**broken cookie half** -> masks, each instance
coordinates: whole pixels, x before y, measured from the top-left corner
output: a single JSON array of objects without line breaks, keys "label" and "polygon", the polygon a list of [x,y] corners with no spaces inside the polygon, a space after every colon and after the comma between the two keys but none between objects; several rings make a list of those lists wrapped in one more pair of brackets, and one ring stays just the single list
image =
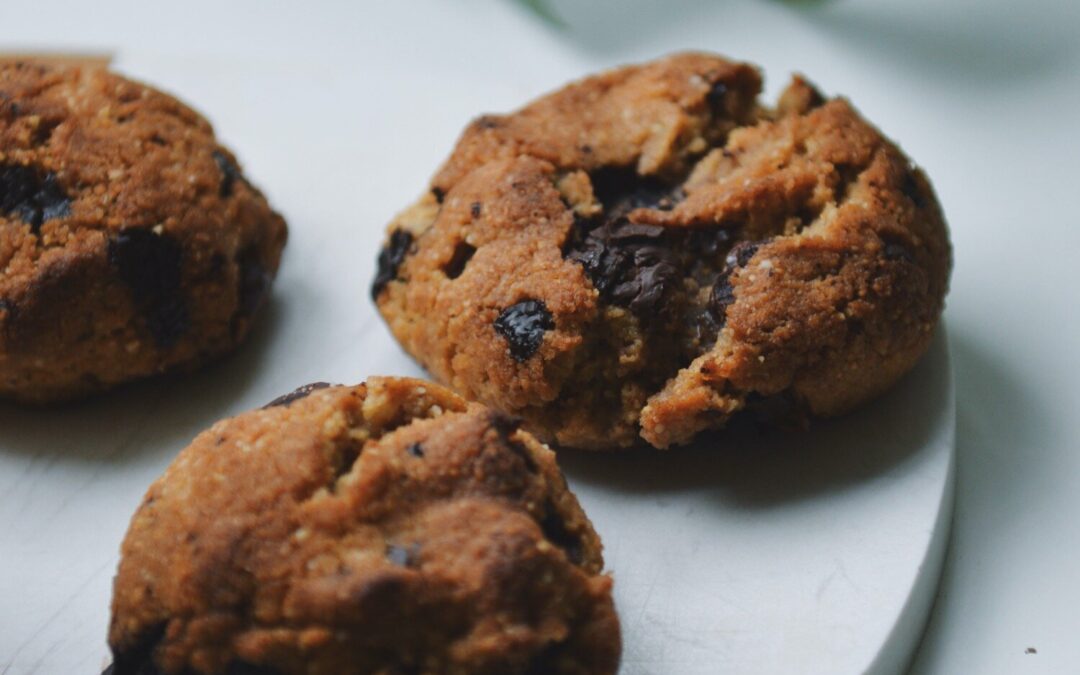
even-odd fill
[{"label": "broken cookie half", "polygon": [[747,409],[783,411],[785,416],[840,414],[889,387],[926,352],[942,310],[952,261],[947,226],[925,174],[844,99],[827,99],[801,78],[795,78],[771,109],[757,102],[762,78],[754,67],[707,54],[687,53],[607,72],[570,85],[506,116],[481,116],[470,125],[422,198],[391,222],[372,291],[384,319],[403,347],[442,382],[503,412],[520,416],[541,439],[572,447],[608,450],[647,442],[661,448],[688,442],[703,430],[719,428]]},{"label": "broken cookie half", "polygon": [[219,422],[198,436],[147,491],[126,535],[114,587],[109,642],[115,659],[109,675],[270,675],[422,673],[611,675],[617,671],[621,646],[610,577],[604,574],[600,540],[556,466],[553,453],[505,415],[466,401],[441,386],[412,379],[372,378],[360,386],[308,385],[258,410]]}]

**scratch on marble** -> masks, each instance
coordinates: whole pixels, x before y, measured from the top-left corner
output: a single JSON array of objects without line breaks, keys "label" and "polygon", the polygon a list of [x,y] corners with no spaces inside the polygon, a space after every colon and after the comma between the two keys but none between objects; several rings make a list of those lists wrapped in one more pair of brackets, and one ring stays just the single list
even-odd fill
[{"label": "scratch on marble", "polygon": [[862,593],[861,589],[851,578],[848,574],[842,560],[834,559],[835,566],[832,572],[824,579],[823,579],[816,592],[815,598],[819,603],[823,596],[836,578],[839,577],[846,581],[851,588],[858,594]]},{"label": "scratch on marble", "polygon": [[[110,559],[100,566],[86,578],[79,585],[63,604],[40,625],[33,632],[28,638],[24,640],[11,656],[9,661],[0,672],[0,675],[7,675],[14,666],[20,654],[51,625],[90,584],[95,579],[103,572],[114,566],[116,562],[115,557],[110,557]],[[37,663],[31,673],[41,664]]]}]

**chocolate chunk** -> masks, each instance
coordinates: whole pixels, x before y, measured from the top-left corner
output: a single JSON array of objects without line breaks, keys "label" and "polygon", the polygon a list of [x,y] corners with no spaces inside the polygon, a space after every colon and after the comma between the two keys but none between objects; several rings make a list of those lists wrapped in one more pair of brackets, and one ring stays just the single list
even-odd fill
[{"label": "chocolate chunk", "polygon": [[745,266],[756,253],[763,242],[753,242],[745,241],[737,244],[730,250],[725,260],[726,265],[732,269]]},{"label": "chocolate chunk", "polygon": [[661,227],[634,223],[625,221],[607,225],[607,236],[614,241],[631,241],[640,240],[645,241],[650,240],[657,242],[664,236],[664,229]]},{"label": "chocolate chunk", "polygon": [[726,83],[722,81],[716,81],[711,86],[706,96],[706,100],[708,104],[715,112],[720,113],[725,112],[725,100],[729,89]]},{"label": "chocolate chunk", "polygon": [[189,318],[186,302],[181,290],[182,272],[182,248],[171,236],[154,234],[151,230],[130,228],[119,233],[108,245],[108,259],[122,280],[130,289],[137,308],[158,345],[165,348],[173,346],[189,328]]},{"label": "chocolate chunk", "polygon": [[593,172],[589,175],[595,197],[604,208],[603,219],[609,222],[619,219],[638,208],[648,208],[666,211],[672,209],[681,197],[681,192],[676,188],[653,176],[642,176],[632,167],[604,167]]},{"label": "chocolate chunk", "polygon": [[802,403],[792,392],[781,392],[776,394],[764,395],[751,391],[746,395],[745,406],[739,414],[746,418],[751,418],[761,429],[774,428],[785,428],[793,430],[805,428],[809,421],[809,411],[806,404]]},{"label": "chocolate chunk", "polygon": [[565,642],[554,642],[547,645],[533,656],[532,656],[523,675],[549,675],[555,672],[562,672],[565,668],[565,664],[562,663],[563,656],[566,651]]},{"label": "chocolate chunk", "polygon": [[470,212],[471,216],[475,219],[480,217],[482,212],[482,206],[480,202],[473,202],[470,207]]},{"label": "chocolate chunk", "polygon": [[893,260],[900,260],[909,263],[914,263],[915,259],[913,254],[909,248],[905,245],[897,242],[887,241],[884,246],[883,252],[886,259]]},{"label": "chocolate chunk", "polygon": [[616,303],[626,306],[638,316],[649,316],[659,312],[666,291],[678,284],[679,272],[673,253],[668,249],[656,246],[643,246],[633,250],[632,265],[632,276],[615,287],[612,292],[612,297]]},{"label": "chocolate chunk", "polygon": [[17,217],[30,225],[33,232],[37,235],[42,224],[49,220],[66,216],[70,213],[70,201],[59,185],[54,173],[42,171],[34,167],[17,165],[0,165],[0,213]]},{"label": "chocolate chunk", "polygon": [[879,233],[879,237],[882,243],[882,253],[886,260],[895,261],[900,261],[911,263],[915,263],[915,253],[907,236],[897,232],[886,232]]},{"label": "chocolate chunk", "polygon": [[508,439],[510,435],[514,434],[521,426],[523,422],[522,418],[505,414],[497,411],[492,411],[489,418],[489,422],[491,425],[504,440]]},{"label": "chocolate chunk", "polygon": [[407,546],[403,546],[391,544],[387,545],[386,550],[386,557],[394,564],[401,567],[414,567],[419,560],[420,547],[420,543],[414,543]]},{"label": "chocolate chunk", "polygon": [[424,458],[424,451],[421,443],[417,442],[408,446],[407,451],[411,456],[418,458]]},{"label": "chocolate chunk", "polygon": [[714,345],[720,328],[714,315],[707,304],[705,307],[694,307],[689,310],[686,322],[690,329],[687,339],[687,345],[691,360]]},{"label": "chocolate chunk", "polygon": [[917,208],[924,208],[927,204],[915,169],[910,169],[904,176],[901,189],[905,196],[907,196]]},{"label": "chocolate chunk", "polygon": [[562,518],[552,503],[548,503],[545,510],[545,514],[540,523],[541,528],[546,538],[553,544],[563,550],[570,562],[576,565],[580,565],[583,559],[583,550],[580,538],[568,531]]},{"label": "chocolate chunk", "polygon": [[243,177],[239,169],[233,161],[224,153],[216,149],[212,154],[222,174],[219,186],[219,195],[223,198],[227,198],[232,195],[234,186],[237,180],[243,180]]},{"label": "chocolate chunk", "polygon": [[619,220],[614,222],[607,222],[590,230],[582,236],[579,228],[578,241],[566,254],[566,258],[582,265],[591,282],[605,300],[630,309],[639,316],[651,316],[659,312],[667,292],[679,283],[680,272],[677,258],[669,243],[664,241],[664,228]]},{"label": "chocolate chunk", "polygon": [[732,235],[728,230],[714,227],[691,230],[687,236],[687,249],[705,258],[713,258],[730,243]]},{"label": "chocolate chunk", "polygon": [[375,299],[388,284],[397,278],[398,269],[409,252],[413,242],[413,234],[401,229],[395,229],[391,235],[387,244],[381,251],[378,258],[376,274],[371,287],[372,298]]},{"label": "chocolate chunk", "polygon": [[469,261],[475,253],[477,249],[464,241],[460,241],[456,245],[453,253],[449,261],[444,265],[443,270],[446,275],[449,279],[455,279],[461,275]]},{"label": "chocolate chunk", "polygon": [[511,357],[520,362],[524,362],[536,353],[543,341],[545,331],[555,328],[552,316],[542,301],[529,299],[521,301],[505,309],[494,322],[494,329],[508,341]]},{"label": "chocolate chunk", "polygon": [[445,191],[440,188],[436,187],[431,187],[430,191],[435,198],[437,203],[441,204],[445,197]]},{"label": "chocolate chunk", "polygon": [[262,304],[272,283],[272,277],[262,264],[258,250],[254,247],[243,250],[237,257],[238,271],[238,299],[237,312],[243,316],[252,316]]},{"label": "chocolate chunk", "polygon": [[163,621],[150,627],[137,639],[132,647],[122,652],[114,652],[114,659],[113,663],[106,672],[116,675],[156,675],[160,673],[153,660],[153,654],[158,645],[164,639],[167,623]]},{"label": "chocolate chunk", "polygon": [[221,279],[225,271],[227,260],[225,256],[217,252],[211,256],[207,272],[208,276],[213,279]]},{"label": "chocolate chunk", "polygon": [[628,218],[633,211],[640,208],[670,210],[681,197],[679,190],[654,177],[640,176],[631,167],[605,167],[590,174],[594,194],[604,207],[602,214],[594,219],[576,221],[574,233],[563,252],[565,257],[582,265],[587,275],[604,300],[628,308],[640,317],[650,317],[659,312],[669,291],[678,285],[680,274],[678,260],[673,248],[681,234],[670,234],[662,227],[632,222]]},{"label": "chocolate chunk", "polygon": [[12,100],[9,94],[0,90],[0,118],[4,119],[10,122],[20,115],[21,111],[21,107],[17,102]]},{"label": "chocolate chunk", "polygon": [[820,107],[826,103],[826,99],[822,93],[815,87],[811,85],[807,85],[809,95],[807,99],[806,105],[808,109],[812,109]]},{"label": "chocolate chunk", "polygon": [[731,271],[726,268],[720,274],[714,284],[710,294],[709,303],[709,309],[716,322],[718,329],[723,327],[726,321],[726,308],[733,303],[735,298],[733,288],[730,283],[730,275]]},{"label": "chocolate chunk", "polygon": [[734,271],[746,265],[764,242],[751,242],[745,241],[737,244],[729,251],[725,259],[725,266],[717,277],[710,294],[709,309],[719,330],[726,323],[726,309],[735,301],[734,290],[730,282],[730,278]]},{"label": "chocolate chunk", "polygon": [[[565,258],[583,266],[586,275],[605,300],[610,290],[618,281],[626,264],[626,257],[620,250],[609,248],[607,243],[610,239],[609,229],[599,228],[584,235],[579,235],[563,254]],[[580,224],[574,228],[578,234],[584,229]]]},{"label": "chocolate chunk", "polygon": [[300,387],[289,393],[274,399],[262,408],[266,409],[281,406],[287,406],[296,401],[305,398],[315,391],[333,386],[326,382],[315,382]]}]

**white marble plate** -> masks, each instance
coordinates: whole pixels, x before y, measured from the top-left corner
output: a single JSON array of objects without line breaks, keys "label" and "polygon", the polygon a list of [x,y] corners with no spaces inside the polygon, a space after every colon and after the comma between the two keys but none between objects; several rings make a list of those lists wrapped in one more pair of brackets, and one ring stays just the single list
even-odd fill
[{"label": "white marble plate", "polygon": [[921,632],[935,593],[948,536],[952,503],[954,440],[953,388],[945,338],[941,334],[925,359],[895,390],[851,416],[815,424],[808,433],[753,432],[713,438],[682,451],[614,457],[562,453],[562,466],[607,546],[605,560],[615,577],[617,603],[624,631],[623,675],[744,673],[857,674],[902,673]]}]

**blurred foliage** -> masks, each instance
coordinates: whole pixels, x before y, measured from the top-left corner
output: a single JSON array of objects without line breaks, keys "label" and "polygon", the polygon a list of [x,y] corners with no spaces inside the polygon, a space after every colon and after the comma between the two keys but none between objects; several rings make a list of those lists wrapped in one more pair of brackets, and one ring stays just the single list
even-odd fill
[{"label": "blurred foliage", "polygon": [[546,0],[519,0],[520,3],[525,6],[534,14],[552,26],[561,27],[565,27],[565,22],[555,13]]},{"label": "blurred foliage", "polygon": [[[534,15],[550,25],[562,28],[566,27],[566,23],[555,11],[547,0],[516,0],[522,5],[532,12]],[[795,6],[808,6],[824,4],[830,0],[772,0],[772,1]],[[657,0],[658,3],[663,0]]]}]

